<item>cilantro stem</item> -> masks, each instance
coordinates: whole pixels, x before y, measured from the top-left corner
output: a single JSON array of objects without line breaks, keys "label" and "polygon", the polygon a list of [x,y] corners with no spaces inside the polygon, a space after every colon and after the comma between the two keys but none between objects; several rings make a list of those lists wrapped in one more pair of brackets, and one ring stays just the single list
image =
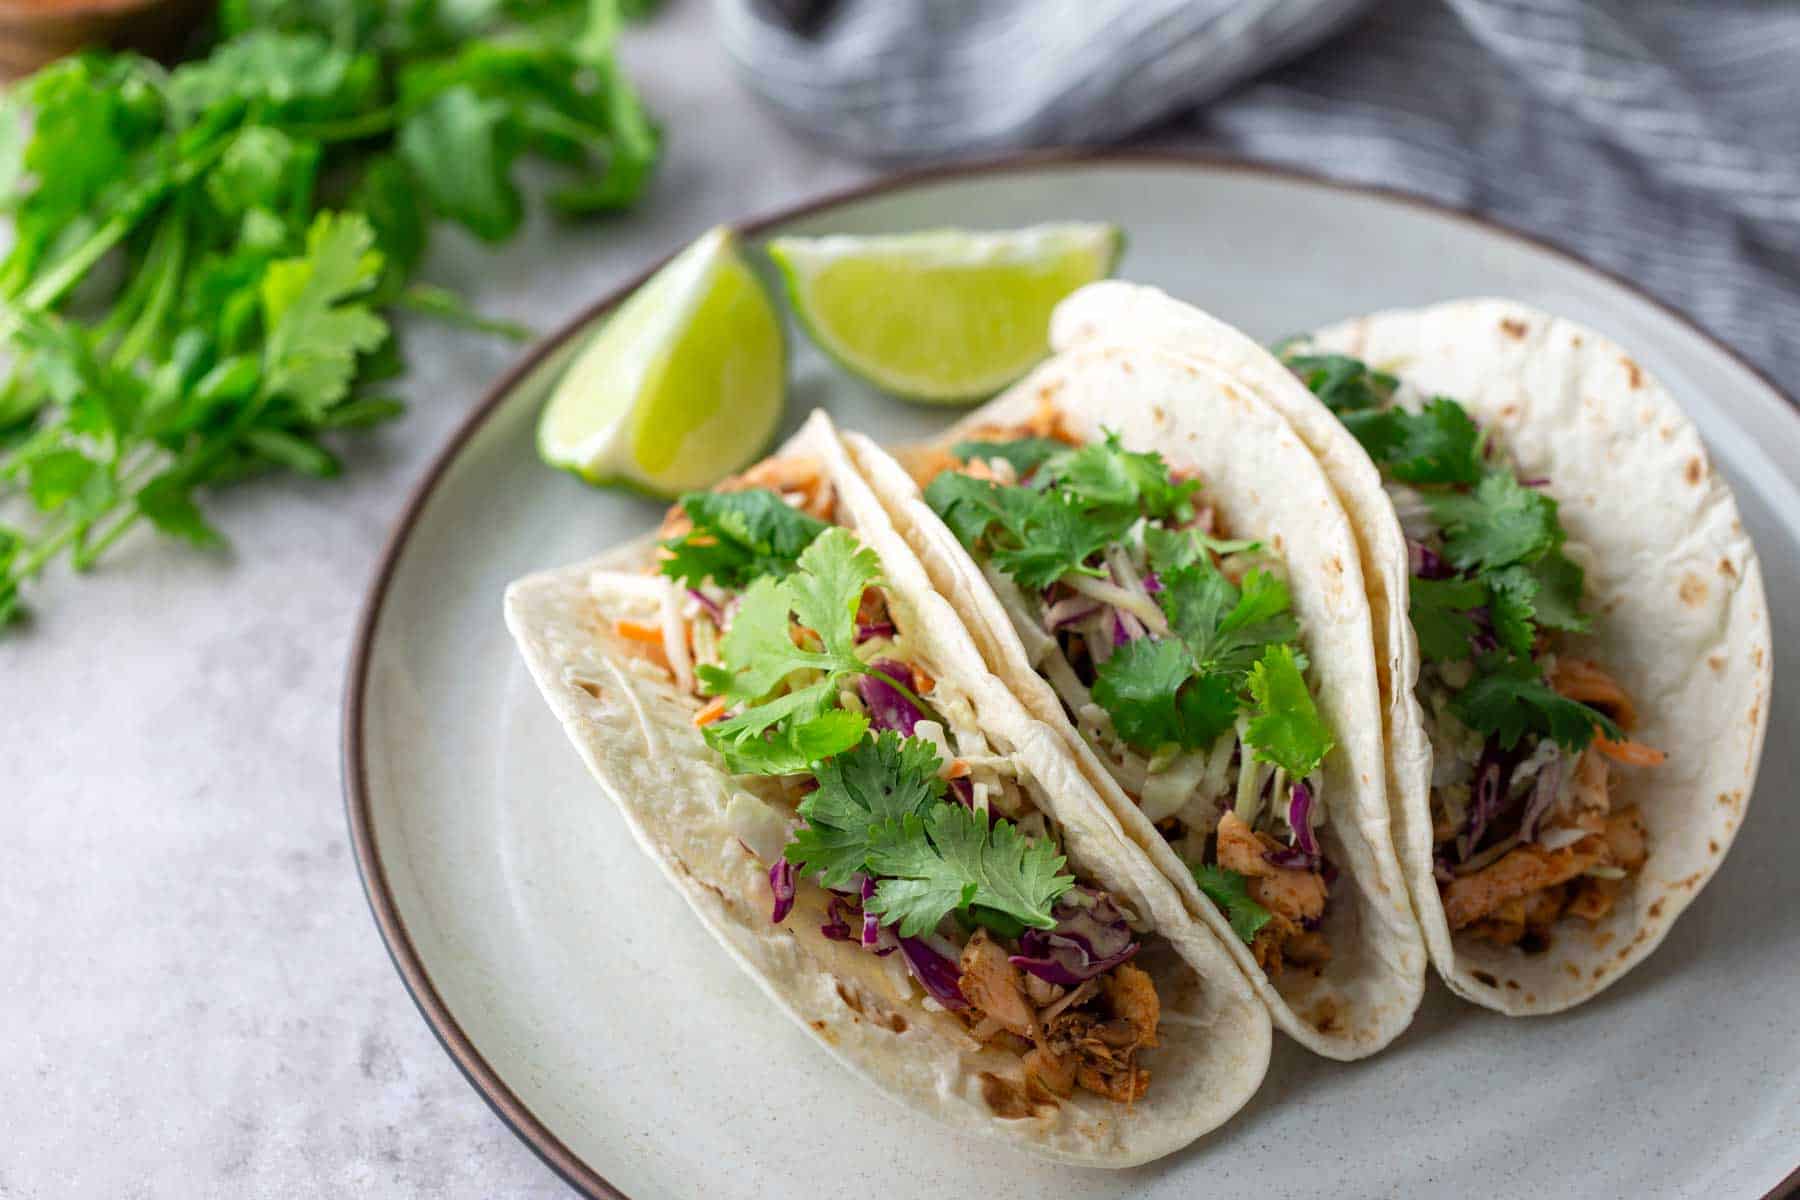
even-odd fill
[{"label": "cilantro stem", "polygon": [[301,124],[286,127],[286,132],[293,137],[325,142],[358,140],[386,132],[397,125],[399,114],[397,108],[392,106],[336,121]]}]

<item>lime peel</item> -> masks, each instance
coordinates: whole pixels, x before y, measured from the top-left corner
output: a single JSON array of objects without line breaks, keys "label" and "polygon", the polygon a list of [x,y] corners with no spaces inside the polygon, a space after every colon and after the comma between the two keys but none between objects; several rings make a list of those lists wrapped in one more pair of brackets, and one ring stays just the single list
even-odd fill
[{"label": "lime peel", "polygon": [[713,228],[671,260],[617,309],[576,357],[555,388],[538,424],[540,457],[595,484],[620,485],[663,498],[710,486],[759,458],[771,439],[785,408],[785,351],[781,322],[759,280],[739,252],[734,231]]},{"label": "lime peel", "polygon": [[1101,223],[1058,223],[998,232],[939,230],[894,235],[772,239],[767,252],[781,270],[793,310],[815,343],[850,372],[889,393],[933,403],[952,404],[981,400],[1021,376],[1047,354],[1050,311],[1070,292],[1111,273],[1123,241],[1118,227]]}]

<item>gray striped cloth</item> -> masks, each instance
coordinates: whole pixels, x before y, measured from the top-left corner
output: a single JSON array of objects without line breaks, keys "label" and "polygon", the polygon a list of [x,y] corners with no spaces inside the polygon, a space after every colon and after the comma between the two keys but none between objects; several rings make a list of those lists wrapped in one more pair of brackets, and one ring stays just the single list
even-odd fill
[{"label": "gray striped cloth", "polygon": [[1791,393],[1800,390],[1800,5],[1786,0],[1389,0],[841,0],[801,5],[823,15],[809,32],[796,32],[776,16],[781,0],[715,0],[722,40],[752,87],[792,124],[858,157],[933,159],[1012,148],[1108,142],[1181,121],[1183,142],[1311,169],[1342,179],[1397,187],[1486,214],[1574,249],[1692,315],[1767,370]]}]

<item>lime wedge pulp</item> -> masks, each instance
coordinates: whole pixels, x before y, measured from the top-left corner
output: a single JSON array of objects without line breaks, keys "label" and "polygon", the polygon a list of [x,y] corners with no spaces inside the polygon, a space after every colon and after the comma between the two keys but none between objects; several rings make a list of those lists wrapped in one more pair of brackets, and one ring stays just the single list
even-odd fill
[{"label": "lime wedge pulp", "polygon": [[869,237],[775,238],[767,250],[782,272],[794,311],[815,342],[847,369],[886,392],[941,405],[969,402],[992,394],[1025,373],[1048,353],[1049,320],[1052,308],[1071,291],[1110,274],[1123,242],[1118,227],[1099,223],[1062,223],[998,232],[946,230]]},{"label": "lime wedge pulp", "polygon": [[594,484],[620,484],[663,497],[710,486],[751,463],[763,453],[780,419],[785,402],[785,358],[781,322],[762,285],[738,252],[736,234],[724,227],[712,229],[680,253],[637,290],[605,322],[562,377],[539,419],[538,442],[541,458]]}]

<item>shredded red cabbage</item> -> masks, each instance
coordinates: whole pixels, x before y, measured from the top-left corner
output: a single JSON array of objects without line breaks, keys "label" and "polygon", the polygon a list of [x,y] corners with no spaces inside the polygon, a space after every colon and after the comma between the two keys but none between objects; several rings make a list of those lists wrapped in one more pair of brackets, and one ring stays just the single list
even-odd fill
[{"label": "shredded red cabbage", "polygon": [[880,942],[880,928],[876,915],[868,911],[868,901],[873,898],[876,888],[875,882],[871,878],[864,876],[861,887],[861,898],[863,909],[861,944],[867,948],[876,948]]},{"label": "shredded red cabbage", "polygon": [[687,593],[707,610],[716,625],[724,626],[725,613],[719,604],[698,588],[687,588]]},{"label": "shredded red cabbage", "polygon": [[1316,870],[1322,860],[1318,854],[1291,847],[1287,847],[1263,852],[1263,859],[1273,865],[1281,868],[1290,869]]},{"label": "shredded red cabbage", "polygon": [[1020,954],[1008,957],[1011,964],[1051,983],[1071,987],[1098,975],[1133,956],[1140,948],[1122,914],[1109,896],[1078,885],[1058,901],[1052,913],[1058,924],[1054,930],[1027,929],[1019,938]]},{"label": "shredded red cabbage", "polygon": [[1313,795],[1303,780],[1294,784],[1290,796],[1288,820],[1293,837],[1293,846],[1309,856],[1315,856],[1320,852],[1310,822],[1310,815],[1313,803]]},{"label": "shredded red cabbage", "polygon": [[899,948],[909,970],[931,996],[947,1009],[961,1009],[969,1006],[959,987],[960,967],[956,959],[941,953],[922,938],[900,937]]},{"label": "shredded red cabbage", "polygon": [[1143,577],[1143,587],[1146,593],[1155,594],[1163,590],[1163,585],[1156,571],[1151,570]]},{"label": "shredded red cabbage", "polygon": [[1452,577],[1455,573],[1440,555],[1421,542],[1408,538],[1409,569],[1411,576],[1431,580],[1439,580]]},{"label": "shredded red cabbage", "polygon": [[834,896],[829,903],[827,912],[828,921],[820,926],[820,933],[828,939],[838,941],[847,941],[854,940],[855,936],[847,920],[847,907],[841,898]]},{"label": "shredded red cabbage", "polygon": [[861,644],[878,637],[893,637],[896,632],[896,628],[890,621],[858,623],[856,631],[856,644]]},{"label": "shredded red cabbage", "polygon": [[1563,764],[1559,750],[1541,766],[1535,785],[1535,789],[1522,817],[1519,833],[1521,841],[1535,841],[1537,827],[1541,819],[1555,801],[1560,787]]},{"label": "shredded red cabbage", "polygon": [[[916,724],[924,718],[922,712],[901,692],[882,679],[866,674],[858,678],[858,691],[869,710],[871,726],[877,730],[894,730],[911,737]],[[871,668],[898,681],[911,679],[911,670],[907,665],[894,660],[884,659],[870,664]]]},{"label": "shredded red cabbage", "polygon": [[774,899],[771,920],[775,925],[781,923],[792,909],[796,894],[795,875],[793,865],[784,858],[778,860],[769,870],[769,882]]},{"label": "shredded red cabbage", "polygon": [[1490,736],[1485,743],[1475,771],[1475,784],[1466,828],[1458,838],[1458,861],[1466,861],[1477,850],[1490,824],[1504,809],[1518,757],[1517,752],[1503,750],[1495,736]]}]

